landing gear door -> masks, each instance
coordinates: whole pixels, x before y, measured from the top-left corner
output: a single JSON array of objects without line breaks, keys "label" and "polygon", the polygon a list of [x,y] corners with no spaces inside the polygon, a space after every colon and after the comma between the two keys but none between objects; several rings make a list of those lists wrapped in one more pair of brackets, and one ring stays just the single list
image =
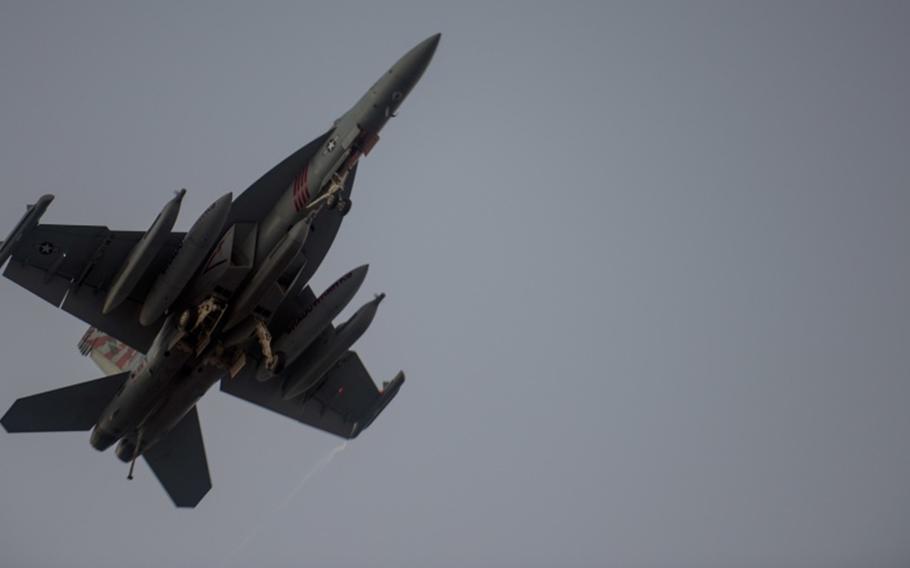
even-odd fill
[{"label": "landing gear door", "polygon": [[360,129],[358,126],[354,126],[348,130],[339,141],[343,150],[345,151],[349,150],[360,134]]}]

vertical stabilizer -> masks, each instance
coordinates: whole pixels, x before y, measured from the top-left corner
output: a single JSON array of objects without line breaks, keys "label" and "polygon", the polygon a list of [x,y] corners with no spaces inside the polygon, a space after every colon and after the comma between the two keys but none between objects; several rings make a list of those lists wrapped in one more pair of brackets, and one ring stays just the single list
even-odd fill
[{"label": "vertical stabilizer", "polygon": [[212,487],[197,409],[193,407],[179,423],[159,441],[144,452],[143,456],[158,479],[177,507],[194,508]]},{"label": "vertical stabilizer", "polygon": [[91,326],[83,336],[78,345],[78,349],[83,356],[89,356],[104,373],[108,375],[118,374],[124,372],[131,372],[137,369],[144,361],[144,355],[109,335]]}]

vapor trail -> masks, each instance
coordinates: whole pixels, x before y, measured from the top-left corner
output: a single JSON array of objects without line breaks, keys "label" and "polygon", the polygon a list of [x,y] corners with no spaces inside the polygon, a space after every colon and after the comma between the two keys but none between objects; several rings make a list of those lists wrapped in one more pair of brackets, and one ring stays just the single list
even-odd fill
[{"label": "vapor trail", "polygon": [[331,462],[335,456],[342,452],[346,448],[347,440],[346,440],[334,448],[324,457],[320,459],[302,479],[294,489],[289,493],[287,497],[275,510],[273,514],[290,505],[296,496],[303,488],[308,481]]},{"label": "vapor trail", "polygon": [[325,456],[319,459],[294,488],[284,499],[280,501],[268,515],[263,515],[260,520],[246,535],[241,541],[239,545],[224,559],[222,566],[228,566],[232,560],[238,556],[259,533],[266,524],[266,520],[289,506],[304,487],[308,481],[324,468],[340,453],[347,447],[347,439],[340,444],[334,448]]}]

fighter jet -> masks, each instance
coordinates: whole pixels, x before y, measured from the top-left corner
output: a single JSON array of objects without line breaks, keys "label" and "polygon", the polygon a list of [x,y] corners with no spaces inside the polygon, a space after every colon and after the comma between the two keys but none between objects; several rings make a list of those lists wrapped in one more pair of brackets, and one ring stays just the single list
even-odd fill
[{"label": "fighter jet", "polygon": [[43,195],[27,212],[0,247],[0,267],[9,260],[3,276],[91,325],[79,345],[82,355],[90,355],[108,375],[98,379],[18,399],[0,421],[8,432],[91,431],[90,444],[100,452],[116,444],[116,457],[129,464],[129,479],[138,457],[142,455],[177,507],[195,507],[211,487],[196,403],[217,382],[226,393],[343,438],[354,438],[370,425],[396,395],[405,380],[402,371],[378,389],[352,347],[369,326],[384,295],[379,294],[338,327],[331,322],[353,298],[366,277],[367,265],[344,275],[317,297],[307,284],[327,252],[351,203],[350,195],[360,158],[369,154],[383,128],[424,73],[439,43],[438,33],[408,51],[325,133],[299,149],[256,181],[235,200],[229,192],[212,203],[186,233],[172,232],[186,190],[179,191],[164,207],[146,232],[113,231],[104,226],[51,225],[38,223],[54,197]]}]

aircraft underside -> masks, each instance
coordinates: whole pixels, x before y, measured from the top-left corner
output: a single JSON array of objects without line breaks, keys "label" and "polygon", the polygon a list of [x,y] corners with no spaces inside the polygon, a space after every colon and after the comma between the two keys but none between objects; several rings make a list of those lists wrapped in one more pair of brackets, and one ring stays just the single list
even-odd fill
[{"label": "aircraft underside", "polygon": [[172,231],[186,190],[181,190],[166,204],[147,231],[113,231],[104,226],[49,225],[39,223],[54,196],[43,196],[29,209],[0,248],[0,266],[9,259],[3,276],[92,326],[79,344],[80,353],[91,357],[108,376],[17,400],[1,419],[7,432],[92,430],[90,444],[100,451],[117,444],[115,454],[132,467],[143,456],[177,506],[194,507],[212,487],[195,403],[217,382],[223,392],[343,438],[354,438],[367,428],[398,392],[405,379],[402,372],[378,389],[352,347],[368,328],[384,295],[380,294],[362,306],[350,319],[336,327],[332,321],[352,299],[366,276],[366,265],[350,271],[317,297],[307,284],[328,250],[352,202],[350,197],[359,161],[375,144],[382,128],[423,73],[439,41],[438,33],[404,55],[330,130],[285,159],[236,198],[228,193],[211,204],[186,233]]}]

